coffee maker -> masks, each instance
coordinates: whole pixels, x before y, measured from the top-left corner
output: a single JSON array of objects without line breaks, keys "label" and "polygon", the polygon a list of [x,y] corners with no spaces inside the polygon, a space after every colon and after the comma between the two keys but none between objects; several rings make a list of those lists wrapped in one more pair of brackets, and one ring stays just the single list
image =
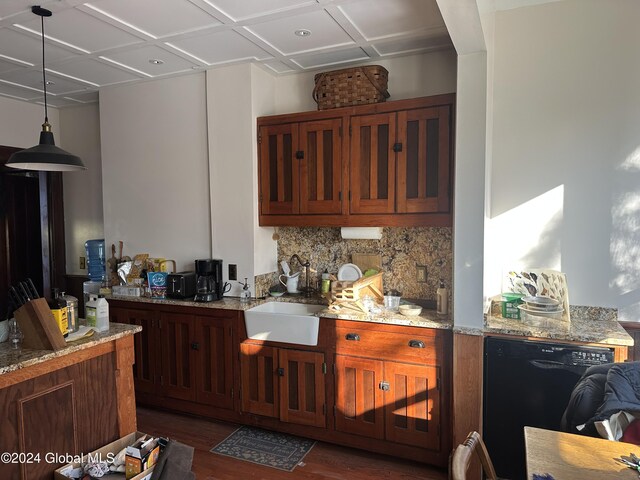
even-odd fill
[{"label": "coffee maker", "polygon": [[224,283],[222,277],[222,265],[223,261],[220,259],[200,259],[195,261],[195,268],[197,277],[196,284],[196,293],[194,299],[197,302],[208,302],[222,299],[224,291]]}]

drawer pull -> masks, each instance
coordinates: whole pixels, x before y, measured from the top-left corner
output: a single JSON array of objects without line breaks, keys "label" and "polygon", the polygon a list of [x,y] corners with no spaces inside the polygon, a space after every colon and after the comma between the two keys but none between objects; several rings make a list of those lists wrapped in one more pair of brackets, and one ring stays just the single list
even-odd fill
[{"label": "drawer pull", "polygon": [[409,347],[416,348],[425,348],[425,345],[423,341],[417,340],[410,340],[408,344]]},{"label": "drawer pull", "polygon": [[277,375],[282,377],[285,376],[285,372],[284,368],[278,368],[276,372],[277,372]]},{"label": "drawer pull", "polygon": [[345,335],[346,340],[351,341],[360,341],[360,337],[358,334],[354,333],[349,333]]},{"label": "drawer pull", "polygon": [[194,342],[192,343],[191,344],[191,349],[195,350],[199,350],[199,343],[195,342]]}]

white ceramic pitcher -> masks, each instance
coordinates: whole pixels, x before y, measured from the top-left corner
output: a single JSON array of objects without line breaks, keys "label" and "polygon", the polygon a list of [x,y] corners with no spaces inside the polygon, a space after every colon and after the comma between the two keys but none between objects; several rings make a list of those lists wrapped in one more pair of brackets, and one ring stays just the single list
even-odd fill
[{"label": "white ceramic pitcher", "polygon": [[[279,276],[279,280],[287,289],[287,293],[299,293],[298,287],[300,272],[290,275],[283,275],[285,274]],[[283,276],[287,280],[283,282]]]}]

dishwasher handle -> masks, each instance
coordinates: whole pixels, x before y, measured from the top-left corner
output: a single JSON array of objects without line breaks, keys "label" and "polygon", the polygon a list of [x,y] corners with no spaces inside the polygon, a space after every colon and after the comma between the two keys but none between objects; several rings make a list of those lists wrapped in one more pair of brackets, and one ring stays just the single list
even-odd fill
[{"label": "dishwasher handle", "polygon": [[553,369],[566,368],[571,367],[561,362],[549,360],[531,360],[528,362],[536,368],[547,369]]}]

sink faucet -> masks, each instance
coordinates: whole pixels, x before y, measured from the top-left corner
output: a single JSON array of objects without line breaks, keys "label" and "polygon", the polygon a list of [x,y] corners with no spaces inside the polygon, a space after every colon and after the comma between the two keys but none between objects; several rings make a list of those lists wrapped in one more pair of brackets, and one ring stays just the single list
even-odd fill
[{"label": "sink faucet", "polygon": [[290,259],[291,264],[295,259],[305,270],[305,287],[301,289],[304,293],[307,298],[312,296],[314,289],[310,285],[310,261],[302,261],[300,257],[296,254],[293,254]]}]

